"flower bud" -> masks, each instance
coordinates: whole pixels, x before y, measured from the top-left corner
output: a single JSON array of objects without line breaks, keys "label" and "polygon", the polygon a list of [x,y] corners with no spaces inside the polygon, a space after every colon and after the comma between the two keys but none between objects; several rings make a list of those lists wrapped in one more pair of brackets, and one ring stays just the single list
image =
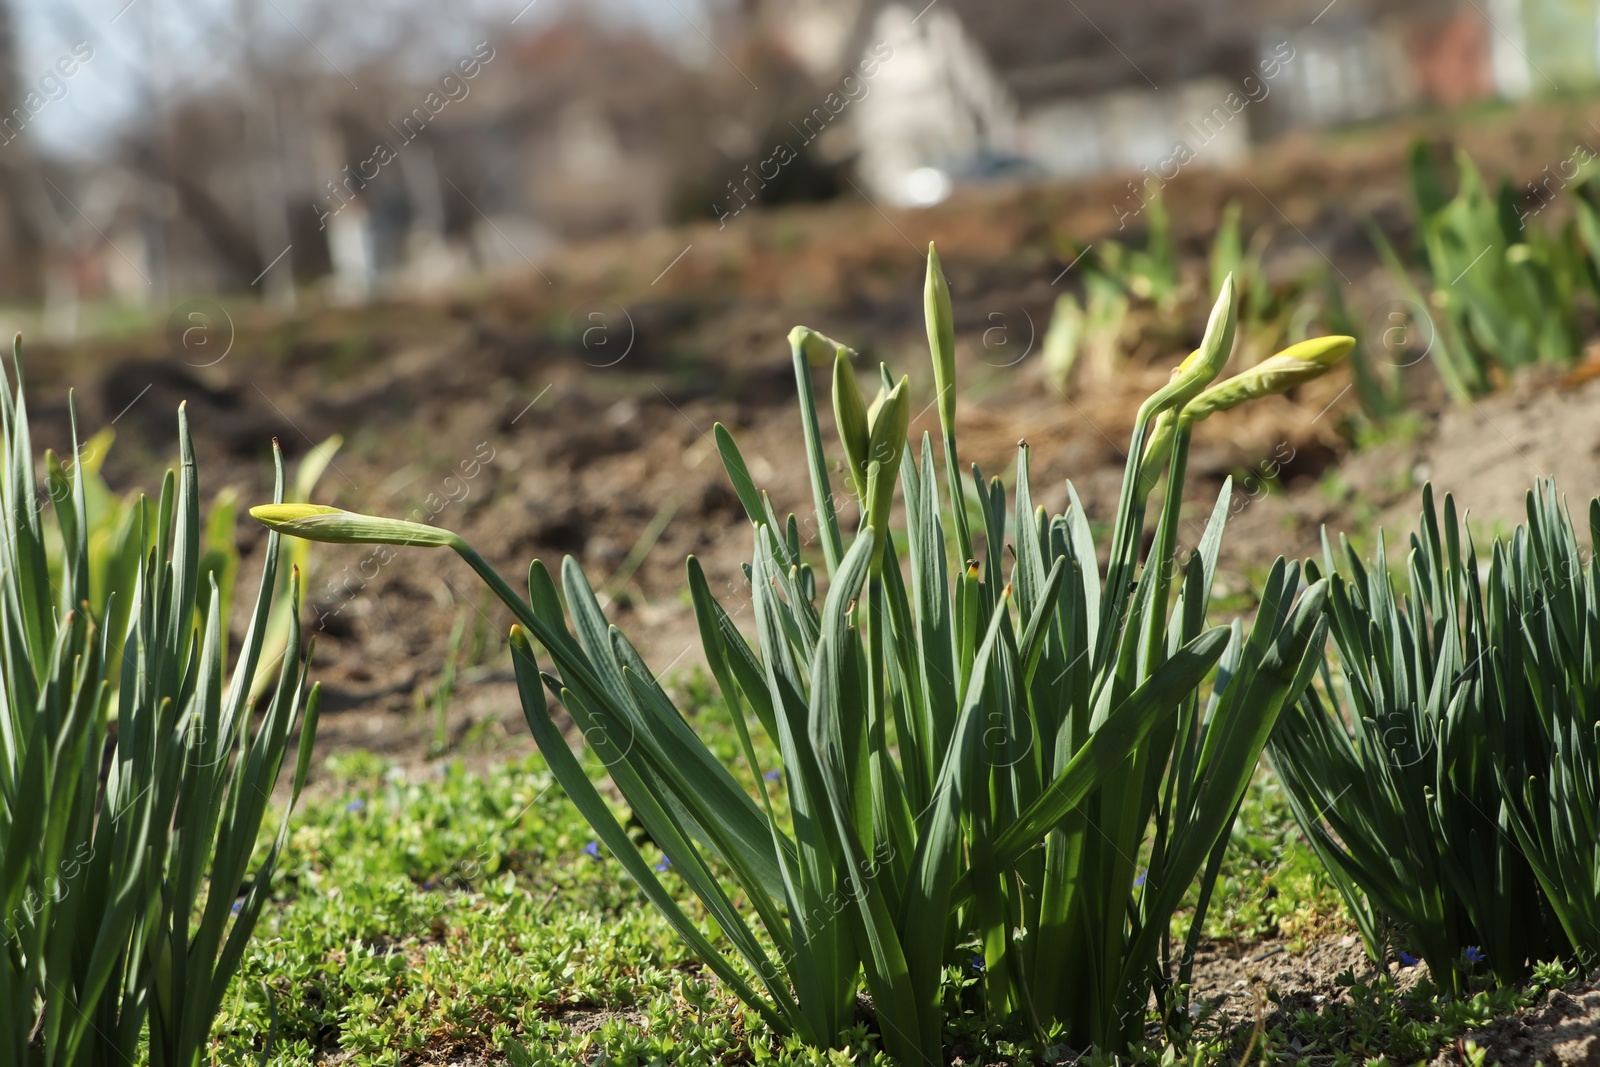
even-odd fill
[{"label": "flower bud", "polygon": [[1201,393],[1185,409],[1184,416],[1192,421],[1199,421],[1218,411],[1228,410],[1253,399],[1282,393],[1293,387],[1323,375],[1352,351],[1356,342],[1354,337],[1334,335],[1303,341],[1270,357],[1255,366]]},{"label": "flower bud", "polygon": [[792,349],[802,353],[808,364],[815,367],[826,366],[840,350],[853,358],[858,352],[806,326],[795,326],[788,336]]},{"label": "flower bud", "polygon": [[936,249],[929,243],[924,299],[926,326],[932,356],[938,407],[942,427],[946,435],[953,433],[956,403],[955,380],[955,347],[952,304],[948,287]]},{"label": "flower bud", "polygon": [[1146,400],[1140,411],[1139,418],[1141,424],[1169,408],[1181,408],[1200,394],[1221,371],[1231,354],[1236,333],[1237,315],[1234,276],[1229,273],[1214,305],[1201,346],[1181,363],[1170,382]]},{"label": "flower bud", "polygon": [[859,496],[866,493],[866,468],[870,444],[870,424],[866,407],[849,358],[841,351],[835,358],[833,380],[833,397],[836,425],[847,458],[847,471],[851,486]]},{"label": "flower bud", "polygon": [[458,535],[446,530],[414,522],[364,515],[326,506],[306,504],[271,504],[253,507],[250,512],[254,518],[280,533],[313,541],[348,544],[387,544],[426,547],[458,547],[463,544]]},{"label": "flower bud", "polygon": [[908,380],[903,377],[883,399],[871,424],[869,447],[863,481],[866,488],[864,503],[868,524],[877,531],[880,539],[874,553],[875,558],[881,555],[881,547],[887,538],[889,517],[909,423]]}]

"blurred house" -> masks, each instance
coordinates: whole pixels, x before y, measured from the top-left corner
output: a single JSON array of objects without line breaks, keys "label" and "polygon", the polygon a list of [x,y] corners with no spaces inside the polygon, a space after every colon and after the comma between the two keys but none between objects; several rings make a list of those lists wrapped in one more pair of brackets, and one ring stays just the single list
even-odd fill
[{"label": "blurred house", "polygon": [[380,60],[349,72],[365,92],[313,56],[298,64],[277,56],[238,72],[238,80],[170,101],[124,131],[112,161],[58,168],[53,230],[61,241],[50,298],[58,303],[107,297],[149,303],[173,293],[217,290],[254,291],[291,301],[297,286],[324,281],[337,299],[363,300],[387,287],[438,288],[473,270],[528,269],[558,241],[662,223],[669,217],[681,157],[706,143],[693,79],[682,63],[649,34],[569,17],[541,30],[484,41],[431,72]]},{"label": "blurred house", "polygon": [[[739,61],[698,66],[645,30],[568,13],[552,23],[487,39],[431,72],[409,62],[374,60],[345,77],[319,56],[271,56],[239,68],[236,81],[170,100],[124,132],[113,166],[85,164],[63,181],[63,190],[95,188],[94,205],[75,222],[64,191],[58,212],[71,223],[73,268],[59,290],[63,301],[107,296],[162,301],[168,293],[228,289],[292,299],[298,285],[323,284],[335,299],[359,302],[389,289],[436,290],[472,271],[537,268],[559,243],[706,215],[771,148],[773,133],[813,93],[814,81],[789,53],[747,30],[721,47]],[[781,183],[763,183],[763,201],[815,198],[827,180],[805,164],[788,167]],[[750,91],[747,75],[760,78],[761,92]]]},{"label": "blurred house", "polygon": [[1489,24],[1478,10],[1462,9],[1451,12],[1443,12],[1431,18],[1415,18],[1407,29],[1404,44],[1411,75],[1422,98],[1446,107],[1456,107],[1491,96],[1497,91],[1493,61],[1494,35]]},{"label": "blurred house", "polygon": [[495,42],[497,54],[461,113],[439,133],[448,175],[460,192],[450,214],[459,215],[467,197],[488,216],[511,215],[536,219],[554,237],[581,237],[607,231],[663,222],[669,205],[668,165],[687,113],[693,112],[691,91],[681,64],[644,31],[605,27],[581,18],[569,18],[542,32]]},{"label": "blurred house", "polygon": [[341,116],[324,169],[337,176],[354,167],[359,178],[352,192],[344,182],[318,206],[328,217],[328,243],[338,295],[357,300],[384,286],[436,290],[471,270],[530,269],[561,241],[662,223],[668,217],[675,171],[673,160],[697,111],[685,69],[655,39],[640,31],[605,27],[575,16],[536,32],[487,40],[433,80],[401,88],[374,110]]},{"label": "blurred house", "polygon": [[1186,166],[1228,166],[1242,158],[1252,141],[1295,127],[1370,120],[1426,100],[1455,105],[1502,89],[1485,20],[1473,4],[1434,0],[1174,0],[1134,4],[1113,0],[1010,0],[946,0],[928,5],[887,0],[773,0],[772,6],[792,18],[797,47],[812,49],[806,65],[842,88],[861,81],[864,90],[849,112],[860,174],[876,195],[901,206],[938,200],[956,183],[1008,175],[1073,176],[1139,170],[1169,180]]}]

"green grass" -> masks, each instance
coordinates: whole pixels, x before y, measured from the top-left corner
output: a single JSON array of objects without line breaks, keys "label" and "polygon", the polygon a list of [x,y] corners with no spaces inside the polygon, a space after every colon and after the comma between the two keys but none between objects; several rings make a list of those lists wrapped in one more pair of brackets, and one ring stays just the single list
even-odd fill
[{"label": "green grass", "polygon": [[[271,1064],[311,1064],[330,1051],[344,1051],[354,1063],[399,1064],[424,1052],[496,1048],[515,1028],[533,1046],[586,1061],[597,1047],[618,1058],[637,1048],[662,1053],[677,1045],[727,1049],[747,1027],[743,1015],[717,992],[609,856],[588,854],[588,827],[559,793],[536,755],[478,777],[452,766],[424,781],[406,781],[398,774],[358,774],[372,759],[341,760],[346,793],[306,807],[283,867],[281,908],[260,930],[241,981],[217,1027],[222,1062],[241,1062],[273,1025],[260,982],[272,990],[279,1033]],[[624,1012],[649,1020],[647,1040],[625,1034]],[[587,1038],[562,1023],[611,1020]]]},{"label": "green grass", "polygon": [[1290,952],[1298,953],[1317,940],[1354,933],[1355,929],[1339,895],[1313,850],[1305,844],[1281,785],[1266,766],[1260,767],[1244,800],[1216,888],[1216,899],[1204,925],[1207,937],[1219,941],[1284,937]]},{"label": "green grass", "polygon": [[[509,1037],[524,1043],[534,1064],[888,1064],[864,1023],[847,1051],[821,1052],[782,1042],[708,974],[603,847],[586,852],[594,836],[535,753],[477,775],[442,761],[407,776],[372,754],[356,751],[328,757],[317,798],[303,800],[268,909],[213,1031],[213,1062],[253,1063],[275,1025],[270,1067],[323,1063],[393,1065],[516,1060],[502,1052]],[[1469,1027],[1533,1002],[1554,979],[1547,970],[1532,991],[1476,992],[1466,1002],[1446,1003],[1426,984],[1400,992],[1388,976],[1352,985],[1348,995],[1312,1013],[1289,1005],[1256,1039],[1250,1063],[1316,1064],[1417,1063]],[[1205,930],[1213,938],[1284,937],[1287,951],[1353,932],[1336,891],[1301,838],[1270,770],[1261,770],[1246,797]],[[978,975],[949,969],[943,986],[947,1046],[969,1064],[1051,1063],[1064,1051],[984,1026]],[[1252,1033],[1220,1033],[1201,1027],[1189,1064],[1238,1064]],[[739,741],[720,716],[691,713],[696,730],[731,760]],[[702,708],[713,696],[704,679],[688,674],[677,687],[685,708]],[[1147,1048],[1137,1062],[1160,1063],[1166,1048]]]}]

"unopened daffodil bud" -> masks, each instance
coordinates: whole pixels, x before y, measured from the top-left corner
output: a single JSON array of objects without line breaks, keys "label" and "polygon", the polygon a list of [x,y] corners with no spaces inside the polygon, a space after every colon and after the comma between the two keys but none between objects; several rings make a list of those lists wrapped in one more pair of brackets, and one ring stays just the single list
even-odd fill
[{"label": "unopened daffodil bud", "polygon": [[1253,399],[1282,393],[1293,387],[1321,376],[1349,354],[1356,342],[1354,337],[1334,335],[1303,341],[1268,358],[1255,366],[1201,393],[1185,409],[1184,416],[1192,421],[1199,421],[1218,411],[1228,410]]},{"label": "unopened daffodil bud", "polygon": [[269,504],[251,508],[251,515],[266,526],[282,534],[320,542],[342,544],[387,544],[426,547],[459,547],[464,544],[458,535],[446,530],[418,523],[353,513],[329,506],[306,504]]},{"label": "unopened daffodil bud", "polygon": [[904,377],[891,390],[879,398],[869,412],[869,446],[867,461],[883,464],[891,473],[898,474],[900,460],[906,444],[909,421],[908,379]]},{"label": "unopened daffodil bud", "polygon": [[928,253],[924,299],[926,327],[932,357],[938,408],[942,427],[947,435],[953,432],[956,404],[955,379],[955,348],[953,311],[949,289],[937,252],[930,242]]},{"label": "unopened daffodil bud", "polygon": [[1236,333],[1237,315],[1234,276],[1229,273],[1214,305],[1201,346],[1181,363],[1169,383],[1146,400],[1139,413],[1140,425],[1168,409],[1181,409],[1203,391],[1219,374],[1231,354]]},{"label": "unopened daffodil bud", "polygon": [[793,350],[803,355],[808,364],[815,367],[827,366],[841,352],[852,358],[858,354],[854,350],[806,326],[796,326],[791,331],[788,338]]},{"label": "unopened daffodil bud", "polygon": [[1356,342],[1354,337],[1334,335],[1303,341],[1222,382],[1203,391],[1179,411],[1170,408],[1157,417],[1148,439],[1144,460],[1148,483],[1152,483],[1169,455],[1180,424],[1190,426],[1220,411],[1229,410],[1251,400],[1278,394],[1323,375],[1351,352]]},{"label": "unopened daffodil bud", "polygon": [[908,381],[904,377],[874,405],[874,413],[870,423],[868,452],[860,477],[863,488],[862,503],[868,525],[878,532],[879,538],[874,548],[872,567],[875,574],[881,565],[883,545],[886,541],[894,490],[905,445],[909,418]]},{"label": "unopened daffodil bud", "polygon": [[864,478],[870,443],[870,424],[866,406],[849,357],[840,351],[835,358],[833,378],[833,401],[837,430],[846,455],[848,476],[851,486],[858,495],[864,495],[866,488]]}]

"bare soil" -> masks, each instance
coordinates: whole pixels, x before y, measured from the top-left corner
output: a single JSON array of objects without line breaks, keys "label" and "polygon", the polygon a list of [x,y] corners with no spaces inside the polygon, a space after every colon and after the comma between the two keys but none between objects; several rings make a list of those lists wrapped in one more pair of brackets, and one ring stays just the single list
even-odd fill
[{"label": "bare soil", "polygon": [[[1248,1029],[1278,1013],[1288,1016],[1299,1010],[1316,1011],[1345,992],[1336,979],[1347,970],[1363,978],[1376,970],[1357,935],[1349,934],[1311,944],[1296,953],[1282,937],[1244,943],[1206,942],[1196,954],[1194,999],[1215,1029],[1226,1032]],[[1282,998],[1274,1004],[1271,997]]]},{"label": "bare soil", "polygon": [[1544,1005],[1524,1013],[1496,1021],[1484,1029],[1467,1034],[1435,1057],[1431,1067],[1459,1067],[1468,1061],[1465,1053],[1469,1042],[1485,1052],[1487,1062],[1501,1065],[1541,1064],[1545,1067],[1595,1067],[1600,1064],[1600,992],[1591,985],[1570,991],[1553,993]]}]

